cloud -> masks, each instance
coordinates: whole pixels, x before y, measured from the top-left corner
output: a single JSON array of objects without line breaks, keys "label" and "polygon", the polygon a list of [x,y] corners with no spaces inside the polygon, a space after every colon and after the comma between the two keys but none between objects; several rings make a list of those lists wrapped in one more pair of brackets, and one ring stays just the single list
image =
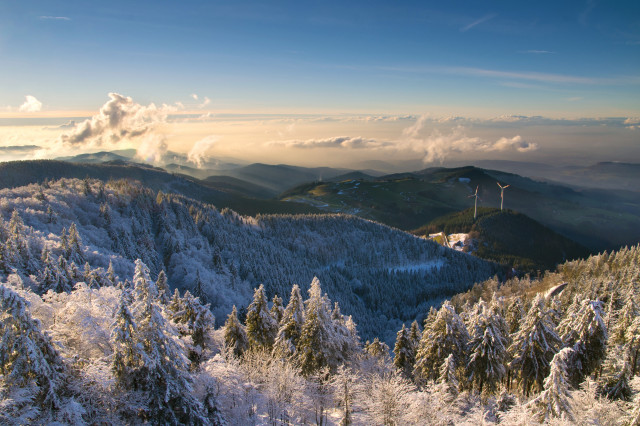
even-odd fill
[{"label": "cloud", "polygon": [[456,127],[449,133],[445,133],[435,130],[427,137],[421,137],[420,134],[427,119],[426,116],[422,116],[414,125],[405,129],[402,134],[407,138],[398,145],[403,146],[421,154],[425,163],[437,161],[442,162],[450,155],[456,153],[510,151],[526,152],[535,150],[539,147],[534,143],[527,142],[519,135],[511,137],[502,137],[495,141],[491,141],[477,137],[467,136],[463,126]]},{"label": "cloud", "polygon": [[39,19],[44,20],[49,20],[66,21],[70,21],[71,19],[71,18],[64,16],[39,16]]},{"label": "cloud", "polygon": [[31,95],[25,95],[26,101],[19,107],[19,111],[24,112],[37,112],[41,110],[42,108],[42,102],[41,102],[33,96]]},{"label": "cloud", "polygon": [[190,95],[194,100],[198,101],[198,95],[194,93]]},{"label": "cloud", "polygon": [[488,14],[484,16],[461,28],[460,30],[461,32],[465,32],[471,29],[476,26],[488,21],[496,17],[498,15],[494,14]]},{"label": "cloud", "polygon": [[216,136],[208,136],[196,142],[191,149],[188,154],[188,161],[189,161],[197,165],[198,168],[201,168],[204,160],[206,152],[219,140]]},{"label": "cloud", "polygon": [[202,108],[210,104],[211,102],[211,100],[207,97],[205,97],[203,102],[198,106],[201,108]]},{"label": "cloud", "polygon": [[98,147],[104,145],[114,146],[125,142],[138,146],[138,157],[148,161],[159,162],[166,150],[166,144],[162,135],[158,132],[158,128],[167,121],[168,114],[176,111],[176,107],[165,105],[158,107],[152,103],[147,106],[136,103],[131,98],[115,93],[109,93],[110,100],[104,104],[96,115],[75,125],[70,131],[61,135],[59,141],[62,145],[80,147]]},{"label": "cloud", "polygon": [[531,50],[519,51],[519,53],[534,54],[554,54],[557,52],[545,50],[537,50],[533,49]]},{"label": "cloud", "polygon": [[379,148],[389,146],[390,142],[384,142],[366,138],[360,137],[339,136],[337,137],[321,139],[293,140],[270,142],[267,144],[272,145],[281,145],[290,148],[341,148],[352,149],[375,148]]}]

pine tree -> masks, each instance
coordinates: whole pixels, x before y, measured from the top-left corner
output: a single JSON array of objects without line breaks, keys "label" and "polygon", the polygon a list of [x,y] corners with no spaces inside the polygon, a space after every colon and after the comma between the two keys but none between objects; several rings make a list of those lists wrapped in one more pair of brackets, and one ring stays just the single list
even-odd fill
[{"label": "pine tree", "polygon": [[271,315],[276,321],[279,325],[284,315],[283,299],[278,296],[279,295],[274,295],[272,302],[272,306],[270,311]]},{"label": "pine tree", "polygon": [[107,279],[110,281],[111,285],[116,285],[116,276],[113,267],[112,261],[110,259],[109,264],[107,271]]},{"label": "pine tree", "polygon": [[598,300],[593,301],[585,298],[580,303],[580,307],[573,318],[566,318],[562,325],[563,330],[567,330],[562,337],[564,344],[573,349],[573,361],[569,379],[573,386],[577,387],[585,378],[596,371],[606,356],[607,329],[603,317],[603,303]]},{"label": "pine tree", "polygon": [[209,298],[209,297],[206,291],[205,292],[204,284],[201,279],[199,270],[197,273],[196,281],[193,288],[193,294],[194,296],[199,298],[201,303],[204,305],[210,303]]},{"label": "pine tree", "polygon": [[232,311],[229,315],[224,326],[224,338],[226,347],[234,357],[240,358],[248,348],[249,344],[245,329],[238,319],[236,306],[234,304]]},{"label": "pine tree", "polygon": [[452,353],[445,360],[441,366],[439,372],[439,376],[437,381],[438,387],[444,394],[449,395],[446,402],[450,402],[457,397],[458,393],[459,382],[456,376],[456,371],[457,367]]},{"label": "pine tree", "polygon": [[133,371],[141,366],[143,355],[136,344],[136,338],[135,334],[136,328],[135,321],[128,307],[131,302],[131,297],[126,289],[122,291],[118,308],[115,314],[114,320],[111,326],[111,340],[114,350],[114,355],[112,363],[112,368],[117,384],[125,389],[129,389],[133,388]]},{"label": "pine tree", "polygon": [[252,349],[261,349],[270,351],[273,347],[274,342],[278,331],[278,326],[275,320],[271,315],[269,311],[263,285],[261,284],[255,291],[253,301],[247,308],[246,325],[247,336],[249,340],[249,344]]},{"label": "pine tree", "polygon": [[631,366],[629,360],[628,350],[621,346],[617,346],[610,349],[604,363],[601,375],[598,379],[598,390],[600,394],[612,400],[620,400],[631,401],[632,390],[630,386],[631,374]]},{"label": "pine tree", "polygon": [[453,354],[456,366],[465,365],[465,361],[466,347],[469,337],[466,327],[450,302],[446,301],[437,313],[433,322],[429,327],[424,330],[416,355],[416,362],[414,370],[414,376],[418,381],[423,382],[429,380],[436,380],[439,375],[439,369],[443,362],[449,355]]},{"label": "pine tree", "polygon": [[365,352],[371,357],[382,361],[386,361],[389,357],[389,352],[390,348],[386,343],[382,342],[376,337],[371,343],[367,342],[365,346]]},{"label": "pine tree", "polygon": [[551,317],[550,311],[545,305],[545,300],[542,295],[538,294],[533,301],[530,309],[523,321],[521,327],[513,337],[513,341],[509,349],[513,359],[510,364],[510,368],[516,375],[519,380],[521,389],[524,394],[528,395],[531,389],[541,390],[543,386],[543,380],[549,373],[550,363],[561,344],[561,340],[555,330],[555,325]]},{"label": "pine tree", "polygon": [[145,392],[147,406],[139,414],[143,420],[159,423],[178,424],[186,423],[193,424],[207,424],[202,405],[193,397],[190,377],[188,373],[188,361],[184,353],[172,337],[171,327],[165,320],[157,303],[157,288],[149,276],[149,270],[139,258],[135,263],[134,279],[134,318],[137,324],[136,343],[140,349],[142,356],[140,367],[133,371],[132,389]]},{"label": "pine tree", "polygon": [[571,405],[571,396],[569,390],[569,384],[567,378],[567,371],[573,357],[572,348],[565,348],[556,353],[551,362],[549,375],[544,381],[544,389],[540,395],[529,403],[537,420],[541,422],[547,422],[554,418],[561,418],[570,421],[574,421]]},{"label": "pine tree", "polygon": [[337,368],[338,364],[337,356],[341,355],[335,346],[335,337],[330,310],[330,303],[327,297],[323,296],[319,280],[315,276],[309,290],[309,298],[305,302],[304,320],[296,352],[296,356],[303,374],[308,376],[318,371],[324,367]]},{"label": "pine tree", "polygon": [[[65,386],[68,374],[62,359],[54,347],[49,337],[40,331],[40,323],[32,318],[28,310],[28,302],[12,290],[0,284],[0,388],[12,390],[23,389],[30,394],[36,406],[45,411],[50,411],[59,408],[61,404],[61,397],[66,393]],[[0,419],[4,416],[0,413]]]},{"label": "pine tree", "polygon": [[170,294],[170,289],[168,285],[167,278],[164,270],[161,270],[158,276],[155,284],[158,289],[158,295],[160,303],[165,305],[169,304],[170,300],[169,296]]},{"label": "pine tree", "polygon": [[472,322],[471,332],[472,334],[468,346],[470,353],[467,367],[470,381],[479,392],[483,391],[484,386],[489,393],[495,392],[498,384],[507,373],[504,365],[507,358],[507,349],[508,339],[506,335],[506,324],[499,314],[482,303],[481,311]]},{"label": "pine tree", "polygon": [[623,345],[627,343],[626,334],[627,331],[631,326],[634,320],[640,315],[640,311],[636,303],[632,293],[629,293],[622,308],[618,314],[616,320],[611,325],[611,329],[609,341],[611,344],[618,345]]},{"label": "pine tree", "polygon": [[410,330],[406,328],[403,323],[401,331],[398,331],[394,348],[394,364],[399,371],[401,371],[406,378],[411,378],[411,374],[413,370],[415,362],[415,348],[410,336]]}]

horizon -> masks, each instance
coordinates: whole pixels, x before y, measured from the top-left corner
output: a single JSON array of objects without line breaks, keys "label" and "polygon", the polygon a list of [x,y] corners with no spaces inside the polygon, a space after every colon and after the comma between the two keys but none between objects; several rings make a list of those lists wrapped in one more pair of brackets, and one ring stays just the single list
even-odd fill
[{"label": "horizon", "polygon": [[188,155],[196,168],[207,158],[236,158],[247,162],[355,168],[361,163],[380,161],[399,163],[418,160],[425,166],[487,160],[534,162],[561,165],[585,165],[605,161],[640,162],[640,31],[635,20],[640,14],[640,6],[582,1],[536,5],[480,5],[464,2],[444,5],[409,3],[398,6],[380,2],[310,5],[284,1],[265,5],[248,2],[231,5],[193,1],[178,6],[145,2],[102,5],[35,1],[0,5],[0,56],[5,64],[0,75],[12,84],[0,88],[0,160],[59,157],[78,153],[134,148],[139,158],[155,165],[168,150]]}]

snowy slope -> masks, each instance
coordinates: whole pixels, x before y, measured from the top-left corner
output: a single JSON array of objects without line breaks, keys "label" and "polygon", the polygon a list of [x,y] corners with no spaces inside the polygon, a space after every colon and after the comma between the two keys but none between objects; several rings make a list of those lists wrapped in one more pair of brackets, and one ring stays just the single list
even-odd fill
[{"label": "snowy slope", "polygon": [[377,223],[342,215],[274,216],[242,217],[229,210],[218,211],[215,207],[180,196],[158,193],[128,181],[113,181],[106,184],[99,181],[63,179],[44,186],[34,185],[0,191],[0,212],[7,223],[15,209],[27,227],[25,232],[31,254],[31,265],[12,265],[24,274],[32,274],[34,283],[42,281],[42,250],[47,247],[53,260],[62,256],[61,234],[75,224],[79,233],[84,258],[97,273],[104,275],[111,261],[116,275],[122,280],[132,275],[134,259],[140,258],[149,266],[153,279],[163,269],[167,272],[170,286],[193,291],[199,276],[205,295],[219,323],[230,311],[234,303],[240,308],[247,306],[254,288],[263,282],[269,297],[277,294],[286,298],[293,283],[300,284],[304,293],[315,275],[319,278],[330,298],[339,302],[345,312],[352,314],[363,337],[381,336],[391,340],[401,321],[408,321],[428,311],[428,306],[496,273],[495,265]]}]

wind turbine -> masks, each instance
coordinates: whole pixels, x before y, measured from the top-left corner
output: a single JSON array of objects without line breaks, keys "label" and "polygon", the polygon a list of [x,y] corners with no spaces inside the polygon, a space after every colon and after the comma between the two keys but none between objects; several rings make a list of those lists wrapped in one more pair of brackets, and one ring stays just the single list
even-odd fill
[{"label": "wind turbine", "polygon": [[479,187],[477,186],[474,194],[470,195],[468,198],[474,197],[475,198],[474,213],[474,222],[477,216],[477,209],[478,193],[478,189]]},{"label": "wind turbine", "polygon": [[508,188],[511,185],[508,185],[502,186],[498,181],[497,184],[500,187],[501,191],[501,212],[503,209],[504,193],[504,189]]}]

